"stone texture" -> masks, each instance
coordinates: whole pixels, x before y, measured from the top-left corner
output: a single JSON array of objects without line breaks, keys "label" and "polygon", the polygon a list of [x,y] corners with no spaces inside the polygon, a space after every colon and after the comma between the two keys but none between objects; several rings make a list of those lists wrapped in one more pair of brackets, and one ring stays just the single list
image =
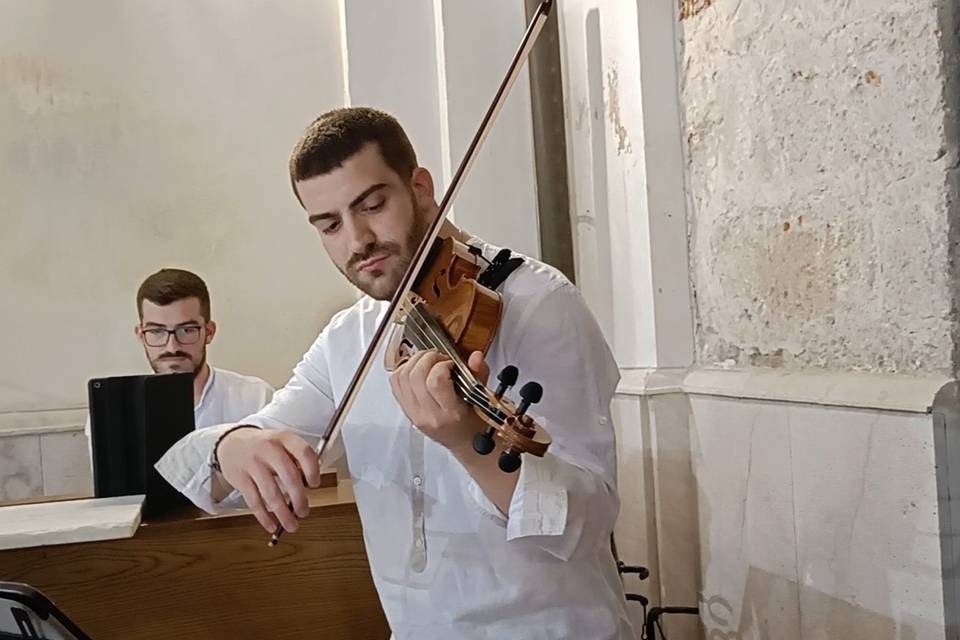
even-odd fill
[{"label": "stone texture", "polygon": [[40,449],[40,437],[35,435],[19,435],[17,436],[0,436],[0,501],[11,500],[21,500],[43,495],[43,479]]},{"label": "stone texture", "polygon": [[108,498],[26,504],[4,507],[4,518],[0,523],[0,550],[92,541],[127,538],[133,536],[140,522],[143,495],[133,495]]},{"label": "stone texture", "polygon": [[93,495],[92,471],[87,438],[81,430],[75,431],[41,434],[40,441],[43,477],[43,493],[47,496],[86,496]]},{"label": "stone texture", "polygon": [[888,372],[950,373],[953,369],[952,290],[947,259],[952,199],[947,175],[957,164],[956,127],[945,128],[946,106],[956,98],[945,97],[945,75],[956,74],[956,66],[944,65],[944,52],[955,54],[956,40],[943,35],[940,24],[950,19],[947,0],[852,1],[841,3],[794,0],[752,3],[717,0],[682,22],[681,97],[685,113],[690,203],[692,276],[696,297],[698,358],[700,362],[797,368],[810,367]]}]

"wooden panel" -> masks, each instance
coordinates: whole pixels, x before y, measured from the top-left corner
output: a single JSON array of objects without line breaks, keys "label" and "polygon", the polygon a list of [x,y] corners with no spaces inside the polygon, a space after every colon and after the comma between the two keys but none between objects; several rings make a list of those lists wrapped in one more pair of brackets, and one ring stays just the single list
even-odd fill
[{"label": "wooden panel", "polygon": [[315,506],[296,534],[286,534],[277,548],[267,548],[269,537],[251,515],[178,519],[143,524],[135,537],[128,539],[14,550],[0,552],[0,579],[27,583],[43,591],[95,640],[134,637],[144,640],[178,637],[233,640],[245,638],[386,640],[390,634],[369,573],[358,514],[353,502]]}]

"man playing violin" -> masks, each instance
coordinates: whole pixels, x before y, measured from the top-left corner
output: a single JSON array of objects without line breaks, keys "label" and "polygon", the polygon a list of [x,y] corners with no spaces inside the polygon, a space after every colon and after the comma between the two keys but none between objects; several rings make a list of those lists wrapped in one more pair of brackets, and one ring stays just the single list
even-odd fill
[{"label": "man playing violin", "polygon": [[[500,326],[487,353],[473,352],[466,363],[480,381],[509,364],[543,385],[543,399],[527,411],[552,437],[552,446],[542,458],[524,454],[520,472],[501,472],[495,456],[477,455],[472,440],[488,427],[458,394],[451,377],[454,361],[434,349],[420,350],[390,373],[376,360],[341,430],[373,577],[389,624],[396,639],[521,638],[621,639],[634,637],[625,610],[625,599],[608,543],[618,511],[614,436],[609,407],[620,374],[609,349],[578,290],[559,271],[528,257],[499,287],[503,303]],[[332,262],[365,296],[333,317],[268,406],[238,423],[197,431],[175,445],[158,466],[172,484],[211,513],[242,500],[270,533],[279,525],[292,534],[309,509],[304,483],[318,486],[321,468],[314,448],[337,405],[438,208],[431,173],[418,165],[415,153],[401,126],[390,115],[368,108],[343,108],[323,114],[309,126],[291,154],[290,173],[293,189]],[[499,249],[445,222],[440,234],[473,246],[491,261]]]}]

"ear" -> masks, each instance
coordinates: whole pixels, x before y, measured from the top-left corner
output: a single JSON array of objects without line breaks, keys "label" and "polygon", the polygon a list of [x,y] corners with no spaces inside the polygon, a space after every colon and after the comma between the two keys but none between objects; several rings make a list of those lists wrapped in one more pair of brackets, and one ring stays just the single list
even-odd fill
[{"label": "ear", "polygon": [[138,340],[142,343],[143,343],[143,330],[141,325],[139,324],[138,324],[134,326],[134,333]]},{"label": "ear", "polygon": [[217,330],[217,324],[213,321],[209,321],[206,326],[205,336],[205,344],[208,345],[212,342]]},{"label": "ear", "polygon": [[419,205],[424,208],[435,203],[434,182],[431,173],[425,168],[419,167],[414,170],[411,179],[411,187]]}]

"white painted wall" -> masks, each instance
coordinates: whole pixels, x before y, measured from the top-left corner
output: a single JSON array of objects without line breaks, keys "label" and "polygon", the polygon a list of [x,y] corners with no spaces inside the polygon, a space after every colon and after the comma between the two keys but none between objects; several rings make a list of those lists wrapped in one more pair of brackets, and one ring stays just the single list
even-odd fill
[{"label": "white painted wall", "polygon": [[[342,1],[349,103],[380,108],[395,115],[408,132],[421,164],[430,170],[437,184],[439,201],[486,110],[522,37],[526,24],[522,1],[492,0],[481,3],[441,0],[407,3],[367,3]],[[517,81],[455,203],[452,218],[460,227],[491,242],[538,258],[539,244],[533,141],[528,75],[526,69]]]},{"label": "white painted wall", "polygon": [[638,3],[630,1],[567,0],[559,5],[568,153],[577,280],[600,323],[622,368],[687,367],[693,358],[691,301],[687,273],[686,231],[679,109],[674,61],[674,17],[671,3]]},{"label": "white painted wall", "polygon": [[297,0],[281,3],[205,0],[186,3],[132,3],[115,0],[67,3],[44,0],[4,0],[0,5],[0,245],[0,414],[85,406],[85,383],[92,376],[144,372],[146,363],[131,330],[137,319],[134,298],[139,281],[162,265],[196,270],[209,284],[220,332],[210,352],[214,364],[260,376],[279,386],[331,313],[352,301],[351,291],[328,262],[290,191],[286,166],[290,149],[305,125],[321,111],[343,104],[338,6],[335,0]]},{"label": "white painted wall", "polygon": [[440,135],[440,108],[436,48],[437,36],[433,3],[426,1],[412,3],[382,2],[351,2],[340,0],[343,22],[342,51],[346,70],[346,102],[355,106],[368,106],[382,109],[394,115],[403,126],[417,153],[420,164],[430,169],[439,187],[445,185]]}]

